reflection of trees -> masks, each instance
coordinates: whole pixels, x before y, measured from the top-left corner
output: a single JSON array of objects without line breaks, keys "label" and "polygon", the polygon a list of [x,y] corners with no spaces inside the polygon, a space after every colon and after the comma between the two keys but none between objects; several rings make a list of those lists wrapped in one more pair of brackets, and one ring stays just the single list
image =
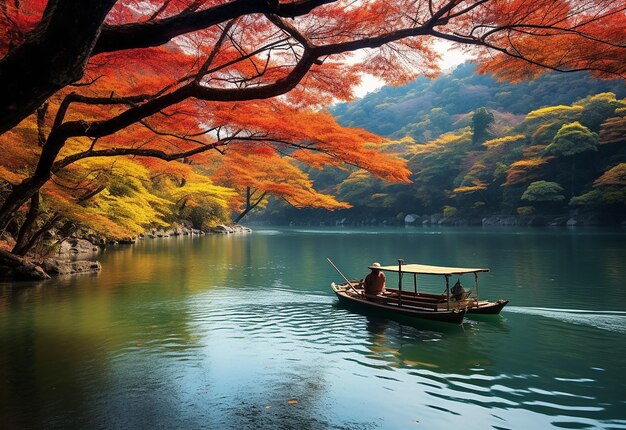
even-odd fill
[{"label": "reflection of trees", "polygon": [[[53,416],[63,423],[72,423],[77,427],[88,428],[102,408],[93,406],[104,395],[113,396],[112,389],[125,391],[131,384],[140,387],[175,384],[165,369],[155,368],[154,364],[163,356],[190,356],[190,350],[199,347],[193,329],[188,300],[180,300],[188,294],[185,280],[176,280],[176,273],[172,271],[167,278],[153,278],[154,272],[146,283],[141,271],[132,272],[122,261],[118,261],[122,275],[116,271],[104,272],[98,276],[89,275],[55,279],[36,286],[20,285],[2,287],[0,299],[4,312],[0,322],[0,415],[7,428],[44,428]],[[137,372],[115,381],[120,374],[119,365],[127,367],[132,360],[146,365],[136,367]],[[151,264],[147,267],[139,265],[141,270],[154,268]],[[111,252],[113,258],[124,257]]]},{"label": "reflection of trees", "polygon": [[[66,311],[63,306],[68,299],[65,292],[46,283],[35,286],[19,285],[15,287],[3,287],[1,301],[5,304],[6,310],[0,324],[0,414],[4,428],[44,428],[49,422],[50,417],[64,418],[64,413],[72,410],[72,421],[78,427],[87,422],[90,412],[86,404],[84,376],[80,374],[81,365],[89,360],[91,383],[97,385],[104,383],[102,379],[105,363],[101,360],[91,360],[100,354],[102,338],[96,334],[68,331]],[[53,310],[46,307],[51,301],[62,304]]]}]

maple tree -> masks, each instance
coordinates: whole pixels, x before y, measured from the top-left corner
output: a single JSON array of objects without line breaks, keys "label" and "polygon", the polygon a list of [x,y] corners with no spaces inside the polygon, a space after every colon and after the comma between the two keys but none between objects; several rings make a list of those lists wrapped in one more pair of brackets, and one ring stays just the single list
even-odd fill
[{"label": "maple tree", "polygon": [[[209,150],[232,158],[228,166],[240,168],[238,186],[258,185],[262,158],[293,166],[296,159],[314,166],[342,163],[359,166],[387,180],[407,181],[409,173],[401,159],[375,150],[381,139],[363,131],[340,127],[321,107],[337,99],[349,99],[363,70],[392,83],[404,82],[421,73],[431,76],[438,72],[438,57],[432,42],[440,38],[474,49],[482,67],[508,79],[534,76],[544,70],[589,70],[601,77],[624,77],[625,4],[618,0],[552,0],[540,3],[528,0],[363,1],[358,3],[329,0],[262,1],[168,0],[98,0],[91,2],[75,0],[37,0],[0,3],[0,78],[4,86],[0,107],[0,141],[10,154],[0,171],[7,184],[0,213],[0,226],[4,227],[30,201],[24,225],[37,215],[40,193],[58,197],[57,201],[69,201],[49,180],[78,170],[75,165],[97,157],[141,157],[138,162],[150,168],[146,158],[194,163],[216,163]],[[287,168],[294,180],[262,185],[298,205],[313,204],[330,207],[342,204],[330,197],[313,191],[305,176]],[[84,191],[83,197],[105,199],[101,184]],[[349,54],[365,48],[361,59]]]}]

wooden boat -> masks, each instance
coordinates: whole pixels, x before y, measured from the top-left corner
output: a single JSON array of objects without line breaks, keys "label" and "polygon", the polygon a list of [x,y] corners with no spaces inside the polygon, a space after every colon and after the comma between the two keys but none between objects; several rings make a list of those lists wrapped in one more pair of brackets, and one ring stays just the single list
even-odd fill
[{"label": "wooden boat", "polygon": [[[357,305],[361,308],[382,311],[393,314],[439,321],[450,322],[460,324],[466,314],[499,314],[503,307],[507,304],[508,300],[487,301],[479,299],[478,273],[490,271],[489,269],[477,268],[462,268],[435,266],[416,264],[404,264],[403,260],[398,260],[398,265],[374,267],[368,267],[388,272],[394,272],[398,274],[398,289],[386,288],[386,292],[374,296],[365,294],[358,281],[349,281],[330,260],[328,260],[342,276],[346,282],[341,284],[332,283],[331,287],[342,304],[349,305]],[[430,275],[443,276],[445,280],[445,294],[434,294],[418,291],[417,275]],[[450,277],[456,275],[460,276],[466,274],[474,274],[474,290],[464,291],[460,294],[454,295],[450,287]],[[413,276],[413,291],[402,288],[403,277],[408,274]]]},{"label": "wooden boat", "polygon": [[397,296],[393,296],[390,294],[366,297],[362,291],[349,284],[336,284],[332,282],[331,287],[337,296],[341,304],[350,307],[356,307],[365,310],[373,310],[391,316],[400,316],[417,318],[461,324],[466,313],[465,309],[438,310],[427,304],[417,303],[411,303],[407,301],[399,300]]}]

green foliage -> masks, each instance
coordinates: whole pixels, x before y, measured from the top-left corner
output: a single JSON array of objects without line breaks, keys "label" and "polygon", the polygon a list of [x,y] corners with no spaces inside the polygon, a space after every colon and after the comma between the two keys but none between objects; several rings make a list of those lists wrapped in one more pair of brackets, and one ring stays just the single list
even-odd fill
[{"label": "green foliage", "polygon": [[608,169],[597,179],[593,183],[594,189],[580,196],[575,197],[570,200],[570,205],[575,206],[587,206],[596,207],[610,205],[620,206],[622,210],[626,207],[626,163],[620,163]]},{"label": "green foliage", "polygon": [[[614,94],[602,90],[596,95],[594,89],[609,85],[621,96],[626,93],[622,83],[597,82],[583,74],[550,76],[518,85],[494,83],[489,76],[473,76],[470,68],[462,67],[431,82],[422,77],[406,87],[385,88],[350,105],[339,105],[332,109],[343,119],[350,118],[354,124],[401,138],[412,137],[414,141],[406,140],[392,148],[407,159],[413,183],[408,185],[392,185],[373,179],[363,171],[328,168],[311,175],[319,189],[326,189],[354,205],[354,210],[336,216],[364,220],[385,217],[396,220],[398,213],[433,214],[445,210],[448,215],[455,209],[464,217],[474,219],[491,214],[517,214],[521,215],[567,213],[569,204],[582,210],[597,212],[603,217],[623,220],[626,213],[626,186],[617,184],[626,181],[626,121],[626,102]],[[473,142],[477,138],[473,111],[493,114],[494,120],[485,128],[493,134],[478,147]],[[318,212],[312,222],[322,217]],[[356,109],[364,116],[353,115]],[[596,127],[601,120],[599,134]],[[300,216],[294,214],[290,221]]]},{"label": "green foliage", "polygon": [[572,206],[596,206],[601,204],[603,199],[602,198],[602,193],[599,189],[595,189],[591,191],[581,195],[580,196],[576,196],[571,199],[569,203]]},{"label": "green foliage", "polygon": [[522,200],[532,202],[558,202],[562,201],[566,198],[561,194],[564,190],[558,183],[546,181],[537,181],[531,183],[521,197]]},{"label": "green foliage", "polygon": [[458,214],[458,210],[456,207],[447,205],[443,207],[443,216],[447,218],[451,218],[456,216]]},{"label": "green foliage", "polygon": [[[444,74],[433,80],[421,77],[406,85],[398,87],[384,87],[353,103],[341,103],[332,107],[331,111],[343,125],[361,127],[384,136],[399,138],[409,135],[420,143],[437,138],[440,134],[451,131],[459,125],[455,122],[462,115],[466,115],[481,107],[485,107],[496,112],[508,112],[515,115],[524,115],[545,106],[568,105],[589,95],[606,92],[613,92],[619,98],[626,97],[626,89],[621,80],[609,81],[600,81],[593,79],[586,73],[561,74],[557,73],[547,74],[533,80],[515,84],[507,82],[498,82],[491,74],[479,75],[474,73],[475,66],[463,63],[450,73]],[[441,114],[446,114],[450,119],[449,125],[446,129],[447,120],[441,120]],[[579,115],[584,110],[581,106],[573,109]],[[564,122],[570,122],[579,118],[571,117]]]},{"label": "green foliage", "polygon": [[494,114],[490,111],[484,107],[480,107],[474,111],[472,118],[472,129],[473,133],[472,137],[472,141],[474,144],[483,142],[488,139],[491,135],[489,128],[495,121]]},{"label": "green foliage", "polygon": [[615,114],[616,109],[624,105],[618,101],[614,93],[606,92],[589,96],[576,103],[584,107],[580,118],[581,125],[582,124],[595,132],[599,132],[602,122]]},{"label": "green foliage", "polygon": [[572,123],[563,125],[556,134],[551,144],[546,147],[545,154],[563,157],[571,157],[589,151],[597,151],[598,135],[576,121]]}]

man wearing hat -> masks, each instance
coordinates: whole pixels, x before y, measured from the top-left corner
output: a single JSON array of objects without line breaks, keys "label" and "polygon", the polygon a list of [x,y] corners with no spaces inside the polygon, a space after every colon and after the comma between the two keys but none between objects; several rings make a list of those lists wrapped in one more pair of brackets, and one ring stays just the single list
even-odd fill
[{"label": "man wearing hat", "polygon": [[369,268],[371,269],[371,273],[367,275],[363,283],[365,295],[377,295],[385,291],[385,284],[386,278],[383,272],[378,269],[382,266],[378,262],[374,262]]}]

